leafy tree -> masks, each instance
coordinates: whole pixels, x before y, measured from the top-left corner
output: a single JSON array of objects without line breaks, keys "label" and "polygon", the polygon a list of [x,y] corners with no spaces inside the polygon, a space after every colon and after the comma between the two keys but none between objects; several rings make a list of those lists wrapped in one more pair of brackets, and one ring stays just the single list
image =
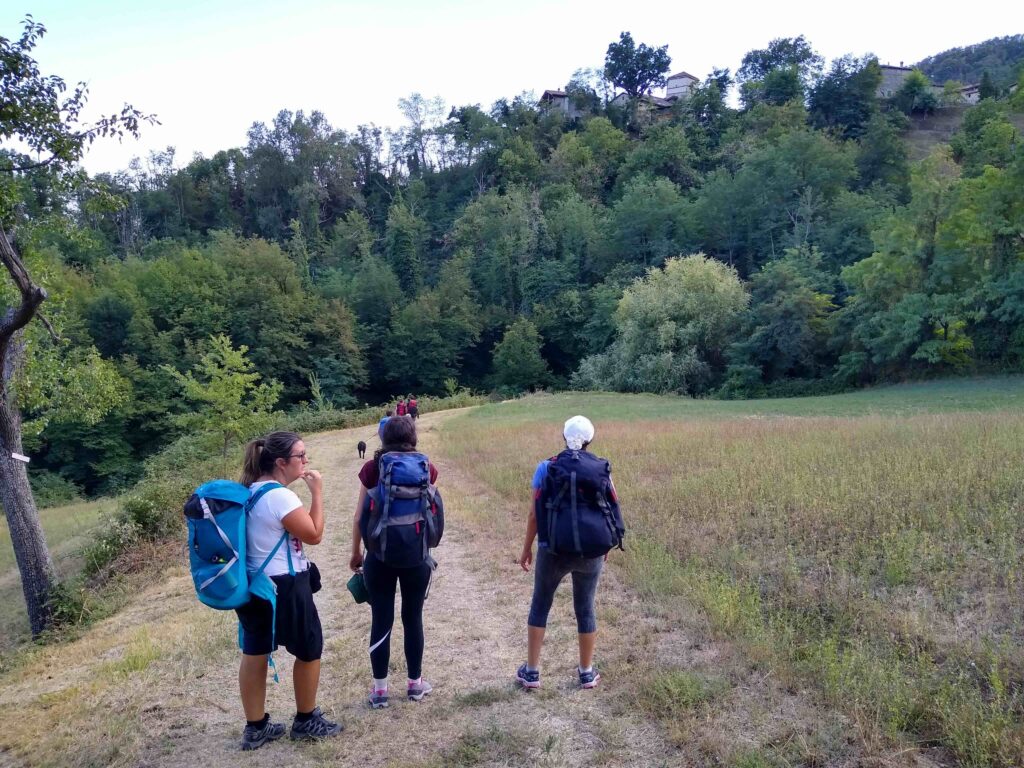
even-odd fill
[{"label": "leafy tree", "polygon": [[399,308],[393,318],[389,337],[387,379],[399,385],[402,390],[413,389],[420,392],[440,393],[445,390],[445,379],[458,377],[463,355],[480,336],[480,310],[473,297],[469,274],[469,254],[460,254],[443,266],[438,287],[424,291],[413,301]]},{"label": "leafy tree", "polygon": [[877,90],[881,82],[881,71],[877,59],[870,57],[859,60],[850,55],[833,61],[829,72],[817,81],[810,91],[808,101],[808,116],[813,127],[836,130],[845,138],[856,138],[864,134],[871,119],[877,110]]},{"label": "leafy tree", "polygon": [[422,285],[425,253],[429,232],[427,224],[413,213],[400,199],[389,210],[385,233],[384,252],[404,291],[410,296],[414,295]]},{"label": "leafy tree", "polygon": [[919,70],[914,69],[906,78],[891,99],[892,104],[899,110],[908,115],[917,114],[925,114],[933,112],[938,104],[938,100],[932,89],[931,81]]},{"label": "leafy tree", "polygon": [[715,260],[697,254],[668,260],[663,270],[653,269],[624,292],[615,315],[617,338],[607,352],[586,358],[573,378],[573,386],[628,391],[672,392],[698,394],[710,388],[724,367],[726,348],[732,341],[749,298],[735,271]]},{"label": "leafy tree", "polygon": [[869,119],[858,142],[856,160],[860,188],[867,188],[875,184],[883,185],[893,189],[899,200],[905,202],[909,191],[909,166],[907,156],[907,149],[901,138],[901,132],[906,123],[906,118],[897,113],[882,114],[877,112]]},{"label": "leafy tree", "polygon": [[771,41],[766,49],[757,49],[746,53],[737,72],[737,80],[740,84],[740,95],[745,107],[749,108],[758,103],[780,105],[793,100],[802,100],[811,83],[823,67],[823,58],[816,53],[804,36],[793,38],[778,38]]},{"label": "leafy tree", "polygon": [[0,152],[0,258],[10,277],[15,291],[5,291],[5,308],[0,323],[0,443],[6,456],[0,463],[0,492],[20,574],[33,637],[44,631],[50,620],[49,600],[57,580],[23,462],[9,459],[10,455],[23,453],[18,377],[25,383],[32,380],[25,355],[28,347],[26,334],[34,333],[35,326],[29,326],[47,297],[47,291],[34,281],[7,230],[14,219],[17,175],[43,167],[47,168],[54,183],[72,186],[81,179],[75,168],[87,146],[98,137],[137,135],[140,121],[153,120],[127,104],[121,112],[92,124],[82,124],[79,118],[87,98],[86,85],[80,84],[65,98],[66,84],[60,77],[42,75],[31,52],[47,30],[28,16],[24,22],[22,36],[15,41],[0,36],[0,140],[19,140],[38,157],[33,159],[13,152]]},{"label": "leafy tree", "polygon": [[335,225],[327,251],[322,261],[326,267],[343,267],[351,271],[364,259],[370,255],[375,239],[370,223],[364,214],[354,210],[346,213]]},{"label": "leafy tree", "polygon": [[677,187],[665,178],[652,179],[643,174],[627,184],[621,199],[614,205],[606,222],[606,234],[603,246],[604,252],[599,273],[604,275],[612,266],[621,261],[639,264],[645,267],[658,266],[673,253],[678,253],[685,240],[685,222],[683,214],[683,199]]},{"label": "leafy tree", "polygon": [[605,59],[604,74],[613,84],[624,91],[630,98],[635,100],[652,88],[665,86],[665,75],[669,70],[671,59],[667,53],[668,45],[655,48],[642,43],[638,47],[629,32],[622,32],[618,42],[611,43],[608,47]]},{"label": "leafy tree", "polygon": [[642,173],[652,177],[665,177],[675,184],[682,191],[696,186],[699,180],[699,175],[695,169],[696,158],[690,147],[684,131],[677,127],[663,124],[654,126],[648,131],[643,141],[637,143],[626,157],[619,170],[618,183],[623,186]]},{"label": "leafy tree", "polygon": [[452,240],[455,248],[472,254],[470,268],[474,286],[483,302],[496,305],[513,312],[519,309],[522,299],[521,281],[524,270],[534,259],[536,255],[541,214],[535,201],[522,190],[513,188],[503,195],[491,190],[467,206],[453,227]]},{"label": "leafy tree", "polygon": [[274,380],[260,383],[261,377],[247,357],[248,347],[241,345],[236,349],[227,335],[218,335],[209,338],[209,350],[203,354],[194,370],[183,374],[167,365],[165,369],[182,387],[185,397],[199,405],[198,412],[183,415],[177,420],[184,428],[212,432],[220,436],[225,463],[232,442],[246,439],[266,428],[282,389],[280,383]]},{"label": "leafy tree", "polygon": [[978,176],[987,164],[1001,169],[1007,167],[1013,159],[1015,150],[1020,141],[1020,133],[1008,119],[1005,105],[991,100],[986,100],[967,110],[960,127],[949,142],[954,158],[961,163],[965,175]]},{"label": "leafy tree", "polygon": [[521,317],[508,327],[501,341],[494,346],[493,359],[494,382],[497,387],[504,387],[517,392],[532,389],[546,383],[550,375],[546,363],[541,355],[542,340],[535,325],[527,318]]},{"label": "leafy tree", "polygon": [[979,85],[979,99],[981,100],[998,98],[999,91],[987,69],[982,74]]},{"label": "leafy tree", "polygon": [[768,263],[750,281],[751,301],[743,340],[736,343],[730,353],[733,364],[757,366],[765,381],[776,381],[787,377],[814,378],[822,374],[831,362],[827,357],[828,343],[830,335],[829,316],[836,308],[832,301],[832,280],[823,272],[821,256],[814,247],[788,250],[782,258]]}]

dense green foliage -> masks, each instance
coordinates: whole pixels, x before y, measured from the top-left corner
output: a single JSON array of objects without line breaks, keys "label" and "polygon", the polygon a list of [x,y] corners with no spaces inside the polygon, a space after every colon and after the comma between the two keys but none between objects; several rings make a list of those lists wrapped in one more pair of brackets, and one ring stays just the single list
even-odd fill
[{"label": "dense green foliage", "polygon": [[[1024,146],[1010,116],[1017,103],[990,99],[967,111],[961,131],[920,165],[910,165],[901,136],[909,113],[933,108],[911,82],[890,104],[876,97],[880,74],[874,58],[844,57],[828,66],[803,36],[777,40],[746,55],[737,71],[743,108],[732,109],[726,97],[734,82],[728,70],[717,70],[671,107],[629,97],[611,102],[616,87],[599,72],[580,69],[566,87],[574,112],[539,106],[527,96],[453,108],[415,93],[402,100],[403,128],[336,130],[321,114],[283,111],[268,125],[254,124],[245,145],[179,164],[172,148],[72,192],[38,168],[17,173],[8,185],[21,246],[47,288],[69,285],[61,312],[68,360],[104,373],[110,409],[102,418],[43,418],[33,463],[91,493],[123,487],[141,474],[141,459],[180,434],[195,406],[178,385],[220,335],[247,350],[254,374],[280,383],[279,409],[381,403],[400,393],[437,394],[461,386],[511,391],[568,385],[733,397],[827,391],[868,382],[983,370],[1016,370],[1024,360],[1024,201]],[[625,32],[608,50],[605,74],[625,90],[640,94],[668,72],[668,51],[637,43]]]},{"label": "dense green foliage", "polygon": [[924,59],[916,65],[935,82],[940,83],[952,80],[964,83],[980,83],[987,72],[997,88],[1004,89],[1016,83],[1024,61],[1024,33],[1000,38],[995,38],[978,44],[950,49]]}]

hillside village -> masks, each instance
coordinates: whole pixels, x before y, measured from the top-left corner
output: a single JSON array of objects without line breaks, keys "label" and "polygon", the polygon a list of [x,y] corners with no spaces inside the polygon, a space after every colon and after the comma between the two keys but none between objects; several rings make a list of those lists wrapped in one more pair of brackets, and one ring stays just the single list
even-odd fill
[{"label": "hillside village", "polygon": [[[666,78],[666,84],[661,95],[649,91],[642,100],[646,108],[655,112],[669,110],[678,101],[687,99],[700,82],[698,78],[684,70]],[[976,104],[980,99],[980,84],[963,85],[947,94],[945,86],[929,81],[933,95],[946,106]],[[910,74],[915,71],[915,67],[906,67],[901,60],[900,65],[880,64],[882,79],[877,91],[879,98],[892,98]],[[570,119],[580,118],[584,113],[564,90],[549,89],[544,91],[539,101],[539,107],[561,111]],[[620,93],[610,100],[611,104],[624,106],[628,100],[626,93]]]}]

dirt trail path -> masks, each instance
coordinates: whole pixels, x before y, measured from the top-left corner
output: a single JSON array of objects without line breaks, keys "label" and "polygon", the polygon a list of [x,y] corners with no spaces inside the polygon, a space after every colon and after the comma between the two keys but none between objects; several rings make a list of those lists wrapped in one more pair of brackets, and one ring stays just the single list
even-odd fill
[{"label": "dirt trail path", "polygon": [[[801,718],[797,699],[769,697],[740,681],[734,696],[759,705],[725,706],[684,739],[642,713],[643,675],[658,666],[712,668],[722,650],[704,638],[691,638],[678,619],[640,601],[617,580],[614,568],[605,571],[599,596],[601,686],[595,691],[579,691],[575,684],[576,636],[569,588],[558,592],[543,658],[543,689],[530,695],[515,688],[511,676],[525,655],[525,621],[533,580],[514,565],[523,510],[508,510],[518,523],[495,532],[477,522],[480,509],[505,507],[445,456],[438,427],[455,413],[426,414],[419,422],[420,445],[438,464],[449,517],[425,614],[426,644],[424,672],[435,692],[420,704],[395,696],[388,710],[370,711],[365,702],[370,676],[368,655],[369,609],[352,601],[345,587],[352,515],[358,488],[355,443],[373,433],[372,427],[323,433],[305,441],[314,466],[324,471],[328,535],[310,554],[323,574],[324,589],[317,597],[326,639],[319,701],[327,714],[344,722],[345,734],[323,744],[295,744],[286,739],[249,754],[236,751],[241,725],[233,615],[199,606],[184,568],[174,569],[120,614],[95,626],[83,639],[49,650],[11,679],[0,681],[0,716],[15,716],[28,701],[39,714],[37,722],[22,723],[0,743],[0,766],[25,764],[171,766],[411,766],[675,766],[718,763],[722,739],[741,739],[752,730],[785,732]],[[290,656],[282,651],[275,654],[282,682],[268,687],[268,711],[286,723],[294,712]],[[405,677],[400,620],[392,636],[392,686],[401,694]]]},{"label": "dirt trail path", "polygon": [[[180,696],[203,726],[198,734],[184,722],[180,711],[168,723],[157,717],[146,723],[155,732],[139,763],[146,766],[181,766],[215,762],[275,767],[327,764],[343,766],[434,765],[661,765],[674,750],[660,740],[657,726],[619,711],[613,683],[595,692],[576,691],[571,674],[575,653],[575,636],[567,594],[556,604],[543,691],[533,695],[516,690],[511,677],[525,654],[525,616],[532,581],[513,566],[510,542],[482,541],[481,532],[464,524],[474,505],[487,500],[471,493],[455,467],[443,460],[436,427],[451,413],[429,414],[419,420],[421,448],[437,458],[449,511],[449,521],[425,613],[426,650],[423,668],[435,691],[421,704],[394,695],[390,709],[371,712],[365,702],[370,676],[366,650],[370,618],[368,606],[354,604],[345,588],[352,512],[358,489],[355,442],[373,428],[339,431],[315,436],[306,441],[314,466],[324,469],[329,535],[311,554],[323,573],[324,587],[317,599],[326,638],[320,699],[326,713],[343,721],[347,730],[340,738],[318,745],[295,745],[286,739],[246,756],[233,751],[240,730],[233,654],[225,663],[205,666],[183,685]],[[290,657],[281,651],[275,655],[283,682],[270,686],[268,710],[281,719],[292,714]],[[399,694],[404,687],[405,672],[400,621],[396,623],[392,641],[392,685]],[[620,591],[606,584],[608,594]]]}]

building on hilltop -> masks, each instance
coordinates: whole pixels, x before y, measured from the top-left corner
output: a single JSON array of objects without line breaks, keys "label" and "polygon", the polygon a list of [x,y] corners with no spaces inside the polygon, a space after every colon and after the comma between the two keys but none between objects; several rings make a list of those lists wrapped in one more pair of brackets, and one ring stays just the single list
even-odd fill
[{"label": "building on hilltop", "polygon": [[[670,109],[676,101],[689,98],[699,83],[699,79],[686,72],[680,72],[666,79],[665,97],[656,96],[649,93],[640,97],[639,108],[652,112],[660,112]],[[574,103],[564,90],[544,90],[539,102],[540,109],[561,110],[570,120],[580,117],[583,113]],[[629,99],[626,93],[620,93],[613,98],[610,103],[619,106],[627,106]]]},{"label": "building on hilltop", "polygon": [[[887,65],[880,65],[882,79],[877,91],[877,97],[882,98],[892,98],[899,90],[908,76],[916,69],[912,67],[905,67],[901,61],[899,66]],[[960,102],[966,104],[976,104],[979,100],[979,84],[971,84],[962,86],[959,90]],[[929,79],[932,92],[938,99],[942,100],[945,94],[944,85],[937,85]]]},{"label": "building on hilltop", "polygon": [[570,119],[574,119],[579,117],[583,114],[568,96],[566,92],[561,90],[545,90],[540,99],[539,106],[543,109],[553,109],[563,112]]},{"label": "building on hilltop", "polygon": [[666,81],[666,90],[665,99],[672,100],[690,97],[694,89],[699,82],[698,78],[684,71],[671,76]]}]

